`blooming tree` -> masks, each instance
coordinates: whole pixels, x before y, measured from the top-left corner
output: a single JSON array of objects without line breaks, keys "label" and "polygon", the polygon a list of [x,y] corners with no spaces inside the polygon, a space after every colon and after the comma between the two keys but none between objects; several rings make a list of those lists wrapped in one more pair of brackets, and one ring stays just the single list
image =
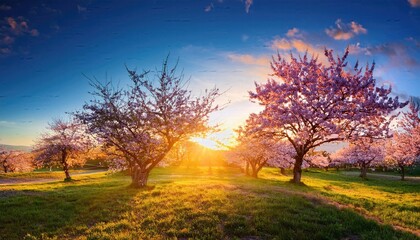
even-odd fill
[{"label": "blooming tree", "polygon": [[331,158],[330,153],[329,153],[325,151],[315,151],[313,148],[312,151],[309,152],[305,158],[306,161],[310,163],[310,165],[316,167],[320,168],[324,168],[327,172],[328,170],[328,168],[334,166],[335,161]]},{"label": "blooming tree", "polygon": [[[89,132],[100,139],[106,148],[113,148],[112,154],[124,162],[131,174],[133,187],[142,187],[146,186],[150,171],[162,160],[177,142],[187,139],[192,135],[206,132],[211,129],[208,125],[209,114],[218,110],[218,106],[214,104],[216,97],[220,95],[217,88],[206,90],[200,97],[194,97],[190,91],[185,88],[187,84],[182,75],[177,75],[176,66],[172,68],[168,67],[168,59],[166,59],[161,70],[153,72],[145,71],[139,74],[135,71],[127,69],[132,84],[126,88],[115,88],[109,83],[104,84],[92,81],[92,85],[95,89],[94,95],[95,99],[85,104],[82,111],[76,112],[75,116],[87,125]],[[148,78],[153,74],[152,79]]]},{"label": "blooming tree", "polygon": [[279,168],[282,175],[286,175],[286,169],[289,169],[293,167],[295,151],[293,147],[291,146],[289,142],[283,141],[274,141],[271,146],[271,149],[268,151],[271,151],[272,157],[268,160],[267,165]]},{"label": "blooming tree", "polygon": [[69,121],[58,119],[51,122],[48,128],[50,131],[42,135],[42,136],[38,141],[34,150],[35,160],[39,166],[52,166],[54,165],[61,166],[66,176],[65,180],[71,180],[71,177],[69,173],[69,168],[73,166],[82,166],[86,161],[85,155],[93,144],[92,138],[86,134],[84,125],[75,120]]},{"label": "blooming tree", "polygon": [[13,153],[12,151],[0,150],[0,160],[1,166],[5,174],[11,171],[11,168],[9,163]]},{"label": "blooming tree", "polygon": [[367,172],[368,168],[382,164],[385,158],[384,140],[374,140],[370,138],[359,138],[358,140],[351,142],[349,146],[339,150],[335,156],[337,162],[338,161],[343,162],[360,167],[361,171],[360,177],[366,180],[367,176]]},{"label": "blooming tree", "polygon": [[173,147],[168,153],[165,157],[162,162],[163,162],[168,165],[175,166],[180,166],[181,164],[186,166],[189,168],[193,163],[193,154],[197,151],[198,145],[197,147],[198,144],[188,140],[184,141],[181,141],[176,143]]},{"label": "blooming tree", "polygon": [[393,134],[393,138],[388,141],[386,147],[386,151],[387,155],[386,159],[386,163],[393,166],[397,166],[401,171],[401,180],[404,180],[405,176],[405,168],[414,165],[417,161],[420,155],[420,119],[419,114],[420,110],[418,105],[417,105],[412,101],[410,101],[409,108],[407,112],[403,112],[402,117],[398,124],[401,131]]},{"label": "blooming tree", "polygon": [[[247,119],[245,126],[241,127],[237,130],[239,143],[233,150],[233,156],[228,158],[230,162],[245,167],[245,173],[253,177],[257,178],[259,172],[263,166],[268,165],[280,168],[282,173],[285,174],[284,169],[289,168],[294,153],[289,145],[284,142],[277,141],[274,136],[256,131],[257,127],[259,124],[257,115],[253,114]],[[251,169],[251,173],[249,173],[249,169]]]},{"label": "blooming tree", "polygon": [[417,146],[413,144],[412,137],[406,133],[394,133],[393,138],[388,141],[386,145],[386,164],[393,166],[397,166],[401,171],[401,180],[404,180],[406,167],[414,165],[418,159],[419,154]]},{"label": "blooming tree", "polygon": [[31,154],[25,152],[13,150],[7,151],[9,150],[0,150],[0,161],[1,167],[4,173],[13,172],[29,172],[33,170],[34,168],[34,163],[33,163]]},{"label": "blooming tree", "polygon": [[392,88],[377,87],[373,76],[374,64],[363,69],[356,64],[353,69],[348,70],[346,60],[349,52],[347,48],[343,56],[334,58],[332,50],[325,50],[329,62],[329,66],[319,63],[316,57],[309,58],[306,53],[303,57],[296,58],[291,54],[291,60],[287,61],[278,54],[277,59],[272,60],[273,77],[277,77],[280,81],[271,78],[264,84],[256,84],[256,92],[250,92],[250,98],[265,108],[260,114],[262,125],[261,130],[272,131],[278,136],[289,141],[292,145],[296,152],[293,170],[294,175],[292,181],[299,184],[301,180],[302,164],[307,153],[312,149],[325,143],[363,136],[378,138],[388,135],[389,124],[393,117],[389,117],[389,113],[407,104],[399,102],[398,97],[393,98],[389,96]]}]

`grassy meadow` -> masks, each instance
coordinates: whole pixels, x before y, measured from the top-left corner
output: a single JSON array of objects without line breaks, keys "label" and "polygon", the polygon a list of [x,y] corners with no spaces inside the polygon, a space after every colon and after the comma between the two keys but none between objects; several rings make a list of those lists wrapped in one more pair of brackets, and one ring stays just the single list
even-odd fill
[{"label": "grassy meadow", "polygon": [[[370,174],[368,182],[361,180],[356,175],[346,174],[342,172],[313,170],[303,173],[304,186],[297,186],[289,183],[290,176],[281,176],[276,168],[264,168],[257,179],[246,177],[236,169],[214,168],[211,173],[205,168],[188,169],[184,168],[158,168],[153,171],[146,189],[134,189],[129,187],[130,177],[120,173],[99,172],[95,174],[75,175],[73,182],[63,182],[56,179],[52,182],[41,182],[30,184],[0,184],[0,239],[346,239],[350,240],[363,239],[420,239],[420,182],[415,180],[401,181],[396,178],[384,178],[379,175]],[[10,178],[22,178],[27,179],[51,177],[58,178],[58,173],[41,172],[37,173],[14,175],[0,175],[0,181]]]}]

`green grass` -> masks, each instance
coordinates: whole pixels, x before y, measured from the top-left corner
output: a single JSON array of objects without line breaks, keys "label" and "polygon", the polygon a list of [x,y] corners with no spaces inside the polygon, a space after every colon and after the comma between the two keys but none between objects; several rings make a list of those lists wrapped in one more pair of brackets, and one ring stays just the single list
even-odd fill
[{"label": "green grass", "polygon": [[[28,185],[0,185],[0,239],[181,239],[378,239],[420,239],[408,231],[420,230],[419,213],[420,183],[377,178],[366,181],[361,180],[357,177],[334,172],[304,172],[303,180],[307,186],[296,186],[288,182],[290,177],[280,176],[277,169],[263,169],[259,179],[245,178],[240,172],[230,169],[213,169],[211,174],[205,169],[194,169],[158,168],[152,172],[148,189],[135,189],[128,187],[131,178],[122,174],[101,173],[92,175],[80,175],[74,177],[75,181],[67,183],[61,181]],[[396,230],[390,225],[395,225],[405,229],[405,231]],[[361,215],[369,216],[370,220]]]}]

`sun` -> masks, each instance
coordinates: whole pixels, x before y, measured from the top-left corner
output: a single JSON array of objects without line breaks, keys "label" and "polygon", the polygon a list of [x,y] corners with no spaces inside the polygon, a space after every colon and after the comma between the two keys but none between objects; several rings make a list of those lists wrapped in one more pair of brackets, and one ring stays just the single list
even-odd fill
[{"label": "sun", "polygon": [[226,130],[218,132],[208,134],[204,137],[195,137],[191,138],[191,141],[195,142],[207,148],[214,150],[228,150],[230,146],[233,146],[235,141],[234,132],[233,130],[227,129]]},{"label": "sun", "polygon": [[221,146],[215,141],[207,138],[195,137],[190,140],[194,142],[195,142],[207,148],[214,150],[222,150]]}]

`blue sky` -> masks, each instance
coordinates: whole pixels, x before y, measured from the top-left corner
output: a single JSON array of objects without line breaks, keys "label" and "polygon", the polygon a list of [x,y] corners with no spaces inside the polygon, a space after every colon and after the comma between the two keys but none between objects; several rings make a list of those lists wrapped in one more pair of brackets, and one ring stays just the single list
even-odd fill
[{"label": "blue sky", "polygon": [[244,121],[249,113],[258,111],[258,106],[249,102],[247,91],[253,90],[254,81],[260,82],[265,81],[270,73],[269,62],[272,54],[302,53],[307,50],[311,53],[321,54],[325,47],[334,49],[339,54],[348,46],[351,50],[350,63],[354,64],[356,58],[363,64],[374,61],[377,65],[375,75],[379,84],[392,85],[394,94],[406,99],[411,96],[420,97],[420,0],[342,1],[305,1],[301,0],[285,1],[242,0],[118,1],[109,0],[71,1],[4,1],[0,1],[0,144],[30,145],[44,130],[51,119],[65,116],[65,112],[70,112],[81,108],[84,102],[90,99],[88,91],[92,90],[85,75],[101,80],[110,79],[123,86],[128,80],[125,68],[152,69],[159,66],[168,53],[173,63],[179,58],[179,66],[190,81],[190,87],[196,94],[215,85],[226,92],[220,99],[220,103],[230,102],[223,110],[212,116],[212,123],[222,123],[222,132],[216,138],[228,138],[232,130]]}]

